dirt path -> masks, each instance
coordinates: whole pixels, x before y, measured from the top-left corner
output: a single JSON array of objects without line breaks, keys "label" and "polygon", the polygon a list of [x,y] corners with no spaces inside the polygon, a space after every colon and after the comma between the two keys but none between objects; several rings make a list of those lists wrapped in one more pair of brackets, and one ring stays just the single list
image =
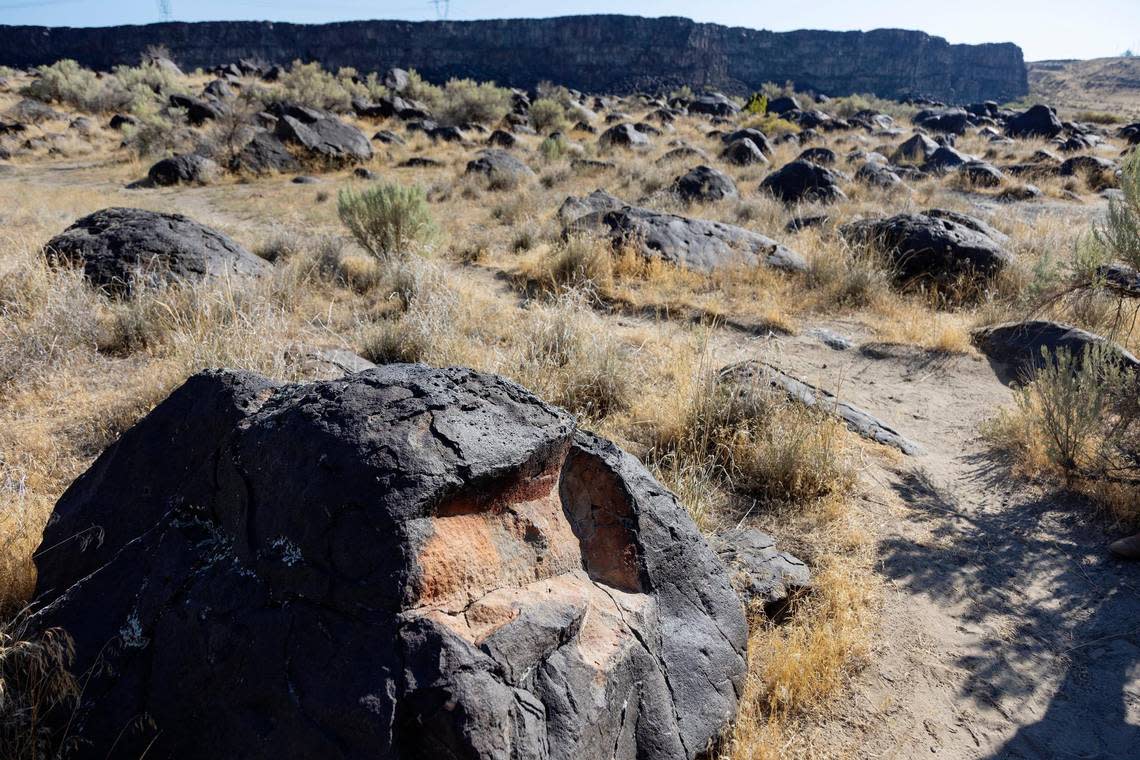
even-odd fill
[{"label": "dirt path", "polygon": [[808,336],[750,341],[731,334],[720,334],[715,349],[726,360],[762,355],[776,365],[869,410],[924,447],[924,453],[890,469],[871,466],[866,474],[881,487],[869,497],[883,518],[878,527],[881,570],[888,587],[877,650],[838,719],[820,728],[822,754],[883,758],[1140,758],[1140,567],[1112,560],[1103,549],[1109,537],[1084,505],[1058,503],[1007,477],[987,454],[978,435],[979,425],[1013,397],[981,357],[932,355],[914,348],[865,343],[852,324],[825,325],[863,345],[839,352]]},{"label": "dirt path", "polygon": [[[868,462],[868,512],[875,516],[882,572],[888,588],[874,657],[857,679],[851,698],[811,737],[820,757],[901,758],[1140,758],[1140,565],[1115,562],[1104,551],[1110,537],[1084,506],[1047,500],[1032,487],[1010,480],[985,452],[977,430],[1011,395],[981,357],[941,357],[912,348],[874,344],[855,322],[818,325],[850,338],[856,347],[836,351],[810,335],[760,338],[726,328],[712,331],[709,349],[717,366],[757,356],[863,407],[923,446],[924,453],[891,467]],[[230,230],[264,228],[267,220],[233,212],[226,195],[257,193],[256,186],[184,189],[134,197],[104,181],[109,201],[131,205],[165,206]],[[86,180],[80,167],[75,172],[23,169],[2,179],[49,183]],[[457,272],[515,299],[493,273],[469,268]],[[616,325],[636,326],[642,318],[609,315]]]}]

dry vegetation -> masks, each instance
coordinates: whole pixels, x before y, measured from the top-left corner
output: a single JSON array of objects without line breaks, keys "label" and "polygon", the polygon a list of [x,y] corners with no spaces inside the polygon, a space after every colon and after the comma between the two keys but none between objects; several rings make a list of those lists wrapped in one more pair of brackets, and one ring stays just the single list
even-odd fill
[{"label": "dry vegetation", "polygon": [[[19,193],[9,181],[0,242],[0,518],[0,604],[9,623],[0,632],[0,684],[27,693],[8,673],[23,656],[56,668],[67,659],[58,642],[20,642],[17,619],[35,584],[31,555],[54,501],[108,444],[193,371],[210,366],[242,367],[293,380],[326,372],[305,359],[305,346],[344,346],[371,360],[465,365],[510,376],[640,456],[679,494],[703,530],[749,521],[772,531],[814,569],[815,587],[780,624],[755,618],[750,676],[740,719],[721,751],[725,758],[786,757],[811,752],[797,736],[819,718],[870,649],[878,592],[874,548],[857,499],[869,462],[889,462],[890,454],[853,436],[833,420],[775,397],[745,400],[717,390],[710,334],[725,330],[740,334],[795,333],[818,321],[844,319],[879,339],[945,352],[971,352],[971,328],[1036,312],[1102,331],[1113,320],[1112,306],[1096,294],[1051,298],[1068,280],[1082,230],[1054,208],[1077,197],[1091,203],[1098,187],[1078,181],[1042,180],[1043,199],[1029,215],[994,213],[990,221],[1011,237],[1018,270],[991,287],[966,294],[897,288],[882,261],[847,247],[828,227],[783,233],[790,218],[826,211],[835,220],[936,207],[968,211],[979,201],[992,202],[1005,187],[966,190],[935,178],[912,183],[913,191],[881,191],[846,182],[847,200],[827,208],[788,208],[756,190],[767,169],[714,163],[737,181],[741,200],[685,207],[667,189],[689,164],[655,162],[669,141],[679,140],[716,156],[721,146],[706,119],[681,119],[647,153],[599,152],[595,137],[576,130],[554,142],[543,135],[579,119],[568,93],[551,86],[531,110],[539,135],[522,138],[517,152],[540,176],[507,192],[461,174],[474,148],[410,133],[406,145],[380,146],[370,167],[390,184],[372,189],[344,171],[326,175],[317,187],[292,185],[287,178],[224,178],[209,186],[140,192],[120,189],[146,169],[136,156],[180,148],[209,132],[187,130],[141,95],[138,104],[119,96],[138,92],[135,74],[119,72],[97,86],[81,73],[64,70],[31,83],[21,76],[0,97],[0,111],[18,106],[24,85],[63,108],[100,113],[91,138],[77,139],[62,120],[46,120],[32,129],[44,142],[12,156],[16,168],[71,166],[66,184],[43,172],[20,173]],[[181,212],[228,233],[275,264],[272,276],[255,283],[225,282],[150,290],[130,301],[113,301],[87,287],[78,273],[48,267],[41,246],[77,218],[112,204]],[[631,203],[737,224],[779,238],[808,257],[809,272],[790,275],[760,268],[697,275],[587,237],[564,239],[554,213],[567,195],[585,195],[599,186]],[[509,108],[509,92],[463,80],[436,87],[415,78],[411,92],[451,123],[499,121]],[[298,66],[275,88],[322,107],[346,107],[351,96],[382,91],[374,79]],[[1043,451],[1023,412],[1041,401],[1025,400],[1022,416],[1005,418],[996,434],[1032,464]],[[998,148],[971,134],[959,140],[958,149],[1012,163],[1045,146],[1031,141]],[[143,119],[123,150],[103,115],[109,109],[130,109]],[[875,150],[889,140],[848,131],[826,139],[838,153]],[[908,108],[853,97],[826,107],[840,114],[874,107],[904,118]],[[380,214],[422,214],[410,231],[368,224]],[[770,159],[778,168],[802,148],[784,142]],[[754,122],[774,136],[795,126],[759,116]],[[393,168],[412,156],[431,156],[440,167]],[[642,121],[652,108],[630,99],[619,109]],[[575,168],[577,158],[605,158],[614,168]],[[176,84],[197,91],[209,77],[193,75]],[[367,133],[398,124],[355,119]],[[1135,348],[1136,336],[1118,330],[1120,342]]]}]

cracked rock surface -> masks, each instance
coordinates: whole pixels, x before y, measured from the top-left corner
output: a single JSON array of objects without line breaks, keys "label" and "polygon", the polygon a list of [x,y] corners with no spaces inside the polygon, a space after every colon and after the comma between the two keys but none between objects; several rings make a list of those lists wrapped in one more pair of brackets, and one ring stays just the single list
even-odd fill
[{"label": "cracked rock surface", "polygon": [[227,236],[182,215],[158,213],[141,209],[116,207],[101,210],[80,219],[47,243],[44,250],[50,260],[83,268],[86,279],[94,285],[128,296],[138,282],[191,281],[208,277],[247,276],[262,275],[270,269],[269,265]]},{"label": "cracked rock surface", "polygon": [[697,758],[732,720],[745,674],[746,623],[728,573],[674,498],[639,462],[610,443],[578,430],[572,417],[506,380],[463,369],[390,364],[337,380],[300,385],[280,384],[251,373],[212,369],[192,377],[101,456],[59,499],[38,553],[37,626],[63,626],[76,640],[76,670],[90,674],[72,728],[80,758],[124,757],[659,758]]}]

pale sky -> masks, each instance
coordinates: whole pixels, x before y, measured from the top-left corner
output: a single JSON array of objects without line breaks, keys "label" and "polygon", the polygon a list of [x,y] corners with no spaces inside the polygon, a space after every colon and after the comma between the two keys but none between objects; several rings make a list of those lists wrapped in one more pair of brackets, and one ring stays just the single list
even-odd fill
[{"label": "pale sky", "polygon": [[[906,0],[778,0],[770,1],[720,0],[708,3],[674,0],[652,2],[633,0],[545,0],[450,0],[449,18],[457,20],[611,13],[649,16],[685,16],[700,21],[780,31],[796,29],[864,30],[883,27],[917,29],[960,43],[1011,41],[1021,45],[1028,60],[1114,56],[1130,48],[1140,54],[1140,0]],[[438,17],[434,4],[426,0],[169,0],[173,20],[264,20],[312,23],[361,19],[431,20]],[[162,0],[0,0],[0,25],[97,26],[150,23],[161,20]]]}]

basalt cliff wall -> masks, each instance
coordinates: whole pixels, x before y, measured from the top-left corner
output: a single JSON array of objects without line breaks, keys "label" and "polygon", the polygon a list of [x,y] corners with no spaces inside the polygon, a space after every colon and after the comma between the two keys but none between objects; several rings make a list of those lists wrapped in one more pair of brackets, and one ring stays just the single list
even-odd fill
[{"label": "basalt cliff wall", "polygon": [[327,68],[351,66],[363,71],[382,71],[391,66],[414,68],[431,81],[463,76],[526,88],[546,80],[589,92],[623,93],[638,90],[660,90],[683,84],[745,94],[767,81],[793,81],[799,89],[834,95],[872,93],[885,97],[924,95],[955,102],[1014,99],[1029,93],[1022,50],[1014,44],[955,45],[918,31],[884,29],[867,32],[792,31],[774,32],[693,22],[687,19],[620,16],[577,16],[560,18],[429,22],[361,21],[316,25],[258,22],[171,23],[95,28],[0,27],[0,65],[31,67],[69,57],[98,70],[136,61],[149,45],[164,45],[183,68],[208,67],[247,56],[284,64],[295,59],[318,60]]}]

